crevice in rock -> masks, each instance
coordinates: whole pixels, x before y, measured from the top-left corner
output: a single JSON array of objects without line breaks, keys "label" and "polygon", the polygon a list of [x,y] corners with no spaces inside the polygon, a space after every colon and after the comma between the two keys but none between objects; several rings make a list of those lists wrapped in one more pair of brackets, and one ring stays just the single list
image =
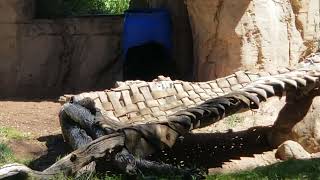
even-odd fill
[{"label": "crevice in rock", "polygon": [[295,25],[300,34],[303,39],[304,39],[304,29],[302,21],[298,18],[301,8],[302,8],[301,3],[299,0],[290,0],[292,9],[294,14],[295,14]]}]

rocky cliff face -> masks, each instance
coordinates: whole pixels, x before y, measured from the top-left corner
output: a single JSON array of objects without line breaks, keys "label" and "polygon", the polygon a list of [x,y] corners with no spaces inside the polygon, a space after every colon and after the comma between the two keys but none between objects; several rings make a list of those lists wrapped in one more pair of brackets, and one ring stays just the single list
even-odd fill
[{"label": "rocky cliff face", "polygon": [[[294,66],[302,58],[313,52],[319,50],[320,34],[320,0],[243,0],[239,1],[227,0],[187,0],[186,2],[190,18],[193,33],[194,45],[194,54],[197,62],[196,69],[196,76],[197,80],[202,81],[213,79],[227,75],[238,70],[246,70],[255,71],[263,69],[269,71],[273,70],[280,66]],[[287,140],[293,140],[299,143],[310,153],[319,152],[319,110],[315,107],[319,107],[319,97],[310,97],[295,104],[286,104],[284,99],[279,102],[268,101],[257,113],[251,115],[245,114],[238,115],[238,119],[242,119],[246,121],[245,117],[253,119],[260,124],[259,122],[269,123],[271,125],[276,121],[274,130],[270,134],[270,144],[276,147]],[[217,129],[221,129],[220,125]]]},{"label": "rocky cliff face", "polygon": [[195,58],[197,63],[196,70],[196,78],[201,81],[208,80],[227,75],[238,70],[253,70],[260,69],[271,70],[275,67],[282,66],[290,66],[296,64],[300,58],[318,49],[318,41],[320,34],[319,21],[319,0],[243,0],[239,1],[229,0],[186,0],[193,33]]}]

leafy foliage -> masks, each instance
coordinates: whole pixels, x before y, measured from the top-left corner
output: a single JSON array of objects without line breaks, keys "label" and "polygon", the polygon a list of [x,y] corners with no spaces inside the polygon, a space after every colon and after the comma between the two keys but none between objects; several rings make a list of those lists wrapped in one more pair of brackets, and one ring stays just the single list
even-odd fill
[{"label": "leafy foliage", "polygon": [[112,15],[117,14],[123,14],[125,10],[129,9],[129,4],[130,0],[37,0],[37,17],[44,18],[64,17],[73,16],[93,15],[102,14],[108,14]]},{"label": "leafy foliage", "polygon": [[107,11],[108,12],[112,14],[121,14],[126,10],[129,8],[129,4],[130,0],[103,0],[104,2],[104,6]]}]

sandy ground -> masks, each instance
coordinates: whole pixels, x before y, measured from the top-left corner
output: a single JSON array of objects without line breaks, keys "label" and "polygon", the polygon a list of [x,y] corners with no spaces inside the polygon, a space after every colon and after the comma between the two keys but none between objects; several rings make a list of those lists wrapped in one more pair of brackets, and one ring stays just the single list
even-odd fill
[{"label": "sandy ground", "polygon": [[[42,170],[46,168],[55,162],[57,158],[62,157],[66,154],[71,151],[69,146],[64,142],[61,133],[58,116],[61,106],[59,102],[47,100],[30,100],[26,101],[18,100],[12,101],[0,100],[0,127],[8,127],[13,128],[28,135],[29,139],[27,140],[10,140],[8,143],[11,148],[17,157],[23,159],[33,159],[30,165],[33,169]],[[198,133],[219,132],[227,131],[227,129],[230,129],[230,124],[223,121],[220,121],[213,126],[203,129],[197,130]],[[239,129],[237,130],[246,129],[252,126],[255,120],[250,118],[248,120],[244,119],[244,120],[234,125],[234,129]]]},{"label": "sandy ground", "polygon": [[27,135],[28,139],[26,140],[10,140],[8,143],[15,154],[18,158],[26,159],[35,159],[30,165],[37,169],[43,169],[54,162],[59,155],[64,154],[68,151],[68,146],[64,144],[60,129],[58,115],[61,105],[57,102],[45,100],[21,101],[22,100],[12,101],[1,100],[0,103],[0,127],[6,127],[13,128]]},{"label": "sandy ground", "polygon": [[27,133],[32,136],[38,137],[45,136],[51,134],[55,134],[60,133],[60,129],[58,117],[58,113],[60,108],[60,104],[56,102],[44,101],[34,102],[12,101],[0,101],[0,127],[9,127],[14,128],[22,132]]}]

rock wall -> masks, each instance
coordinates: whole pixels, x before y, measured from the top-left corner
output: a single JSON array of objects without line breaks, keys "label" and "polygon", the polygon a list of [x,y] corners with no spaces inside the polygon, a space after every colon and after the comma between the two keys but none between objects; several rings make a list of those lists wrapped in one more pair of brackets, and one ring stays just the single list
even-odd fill
[{"label": "rock wall", "polygon": [[319,107],[320,99],[320,90],[314,92],[307,97],[296,102],[292,104],[287,104],[282,107],[276,120],[273,130],[270,134],[270,143],[276,147],[282,143],[287,140],[293,140],[297,142],[303,146],[309,153],[316,153],[320,152],[320,121],[319,123],[320,111]]},{"label": "rock wall", "polygon": [[260,69],[271,70],[275,67],[284,66],[290,66],[296,64],[300,58],[318,49],[318,43],[320,31],[319,24],[319,1],[317,0],[246,0],[237,1],[231,0],[186,0],[188,10],[193,33],[195,61],[196,61],[196,76],[197,80],[202,81],[213,79],[230,74],[235,71],[240,70],[255,70]]},{"label": "rock wall", "polygon": [[122,23],[124,17],[118,16],[90,17],[77,18],[55,19],[50,20],[42,19],[34,19],[33,14],[34,5],[32,0],[0,0],[0,60],[1,64],[0,69],[0,96],[3,97],[13,96],[17,97],[26,96],[30,97],[55,96],[65,93],[74,93],[79,91],[109,88],[114,85],[115,80],[120,80],[120,67]]},{"label": "rock wall", "polygon": [[[2,65],[0,67],[0,97],[15,96],[15,97],[26,96],[30,97],[55,96],[68,93],[109,88],[113,86],[116,80],[121,80],[121,43],[123,16],[86,17],[76,18],[54,19],[34,19],[35,5],[35,0],[0,0],[0,61]],[[163,7],[167,8],[172,12],[173,28],[174,33],[173,40],[174,44],[173,55],[173,60],[176,62],[180,79],[192,79],[193,55],[192,36],[186,6],[183,0],[172,1],[162,0],[156,3],[150,1],[150,7]],[[136,1],[132,0],[132,6],[143,6],[146,4],[142,0]]]}]

